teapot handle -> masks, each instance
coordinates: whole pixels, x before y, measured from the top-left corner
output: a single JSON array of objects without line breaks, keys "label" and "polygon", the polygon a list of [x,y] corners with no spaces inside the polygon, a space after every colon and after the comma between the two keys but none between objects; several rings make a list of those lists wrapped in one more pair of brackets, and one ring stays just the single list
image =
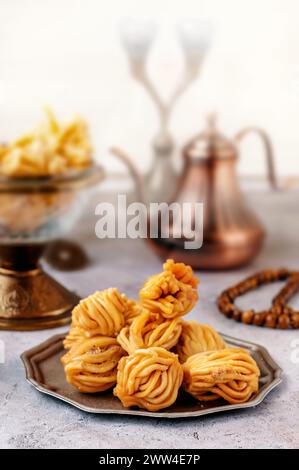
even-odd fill
[{"label": "teapot handle", "polygon": [[235,137],[235,141],[238,145],[242,141],[244,137],[251,133],[256,133],[261,139],[263,143],[266,157],[268,173],[268,178],[272,188],[276,190],[279,189],[277,179],[275,168],[273,152],[272,143],[267,133],[262,129],[258,127],[247,127],[237,133]]}]

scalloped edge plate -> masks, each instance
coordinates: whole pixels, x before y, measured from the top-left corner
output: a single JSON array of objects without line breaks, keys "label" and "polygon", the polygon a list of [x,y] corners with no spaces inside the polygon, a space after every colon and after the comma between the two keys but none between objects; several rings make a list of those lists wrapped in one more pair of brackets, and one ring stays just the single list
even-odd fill
[{"label": "scalloped edge plate", "polygon": [[63,369],[59,358],[64,354],[63,341],[65,334],[53,336],[44,342],[24,352],[21,357],[25,367],[27,381],[33,385],[38,391],[54,397],[72,405],[86,412],[102,414],[117,414],[164,418],[192,418],[219,412],[226,412],[255,406],[261,403],[269,392],[282,382],[282,370],[264,347],[254,343],[234,338],[223,334],[221,335],[228,344],[233,347],[241,347],[247,350],[255,359],[261,371],[261,375],[259,383],[259,391],[248,402],[240,404],[229,404],[222,400],[211,402],[200,403],[184,392],[180,393],[176,403],[167,409],[155,412],[132,408],[128,409],[124,408],[119,400],[113,396],[112,391],[95,394],[82,394],[66,382]]}]

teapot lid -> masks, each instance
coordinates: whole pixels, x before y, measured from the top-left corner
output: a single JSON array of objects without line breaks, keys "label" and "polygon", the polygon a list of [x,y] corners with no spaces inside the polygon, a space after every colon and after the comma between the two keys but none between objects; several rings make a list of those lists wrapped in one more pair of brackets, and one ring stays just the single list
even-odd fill
[{"label": "teapot lid", "polygon": [[196,136],[184,146],[183,151],[183,155],[192,159],[208,159],[212,158],[216,159],[221,158],[235,158],[237,154],[234,144],[227,138],[218,131],[216,124],[216,114],[210,114],[207,118],[207,125],[205,130]]}]

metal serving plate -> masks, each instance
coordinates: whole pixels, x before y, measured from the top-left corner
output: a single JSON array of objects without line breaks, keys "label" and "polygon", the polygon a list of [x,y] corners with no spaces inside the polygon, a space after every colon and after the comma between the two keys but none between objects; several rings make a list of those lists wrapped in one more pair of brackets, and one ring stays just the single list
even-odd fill
[{"label": "metal serving plate", "polygon": [[40,392],[53,396],[70,404],[84,411],[92,413],[118,414],[165,418],[185,418],[196,417],[213,413],[253,407],[261,403],[267,394],[282,381],[282,370],[272,358],[266,349],[259,345],[223,335],[222,336],[229,346],[236,347],[241,347],[247,350],[257,362],[261,372],[259,384],[259,391],[248,402],[241,404],[227,404],[223,399],[212,402],[199,403],[194,398],[182,391],[174,405],[158,412],[152,412],[136,409],[126,409],[110,390],[106,392],[95,394],[82,394],[66,382],[63,368],[59,358],[65,353],[62,342],[65,335],[54,335],[46,341],[22,354],[21,358],[25,367],[27,380]]}]

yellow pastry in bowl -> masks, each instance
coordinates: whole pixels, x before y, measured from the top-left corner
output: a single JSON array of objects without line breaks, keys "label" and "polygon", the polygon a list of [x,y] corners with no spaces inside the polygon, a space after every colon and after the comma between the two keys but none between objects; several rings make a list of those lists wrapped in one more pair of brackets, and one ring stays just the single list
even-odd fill
[{"label": "yellow pastry in bowl", "polygon": [[155,346],[162,347],[168,350],[174,347],[177,343],[182,330],[180,318],[176,318],[167,320],[159,314],[155,314],[148,311],[145,311],[138,315],[129,326],[124,327],[120,332],[117,339],[122,348],[127,351],[128,354],[132,354],[136,349],[142,349]]},{"label": "yellow pastry in bowl", "polygon": [[51,110],[47,110],[47,119],[45,123],[37,127],[30,133],[24,135],[6,145],[0,145],[0,175],[12,178],[34,178],[47,177],[64,173],[69,170],[82,170],[92,165],[92,148],[87,124],[84,119],[77,117],[70,122],[62,123],[58,121]]},{"label": "yellow pastry in bowl", "polygon": [[114,390],[114,395],[120,399],[124,407],[138,406],[149,411],[157,411],[169,407],[176,401],[179,389],[183,379],[183,370],[176,355],[160,347],[152,347],[152,348],[137,350],[131,355],[123,357],[119,362],[117,376],[117,384]]},{"label": "yellow pastry in bowl", "polygon": [[115,338],[101,336],[86,339],[76,344],[63,356],[61,360],[63,364],[67,381],[74,386],[80,391],[86,393],[94,393],[103,391],[108,389],[115,385],[117,373],[117,365],[124,352],[121,347],[117,342]]},{"label": "yellow pastry in bowl", "polygon": [[260,374],[259,369],[254,359],[245,350],[236,348],[227,348],[222,350],[202,352],[192,356],[183,364],[184,376],[183,386],[186,391],[200,401],[209,401],[221,398],[232,404],[242,403],[248,401],[252,395],[258,391],[258,381]]},{"label": "yellow pastry in bowl", "polygon": [[215,329],[209,325],[205,324],[200,324],[195,321],[182,321],[182,331],[176,349],[178,355],[181,363],[183,363],[191,356],[197,353],[214,350],[217,350],[226,348],[226,343]]}]

